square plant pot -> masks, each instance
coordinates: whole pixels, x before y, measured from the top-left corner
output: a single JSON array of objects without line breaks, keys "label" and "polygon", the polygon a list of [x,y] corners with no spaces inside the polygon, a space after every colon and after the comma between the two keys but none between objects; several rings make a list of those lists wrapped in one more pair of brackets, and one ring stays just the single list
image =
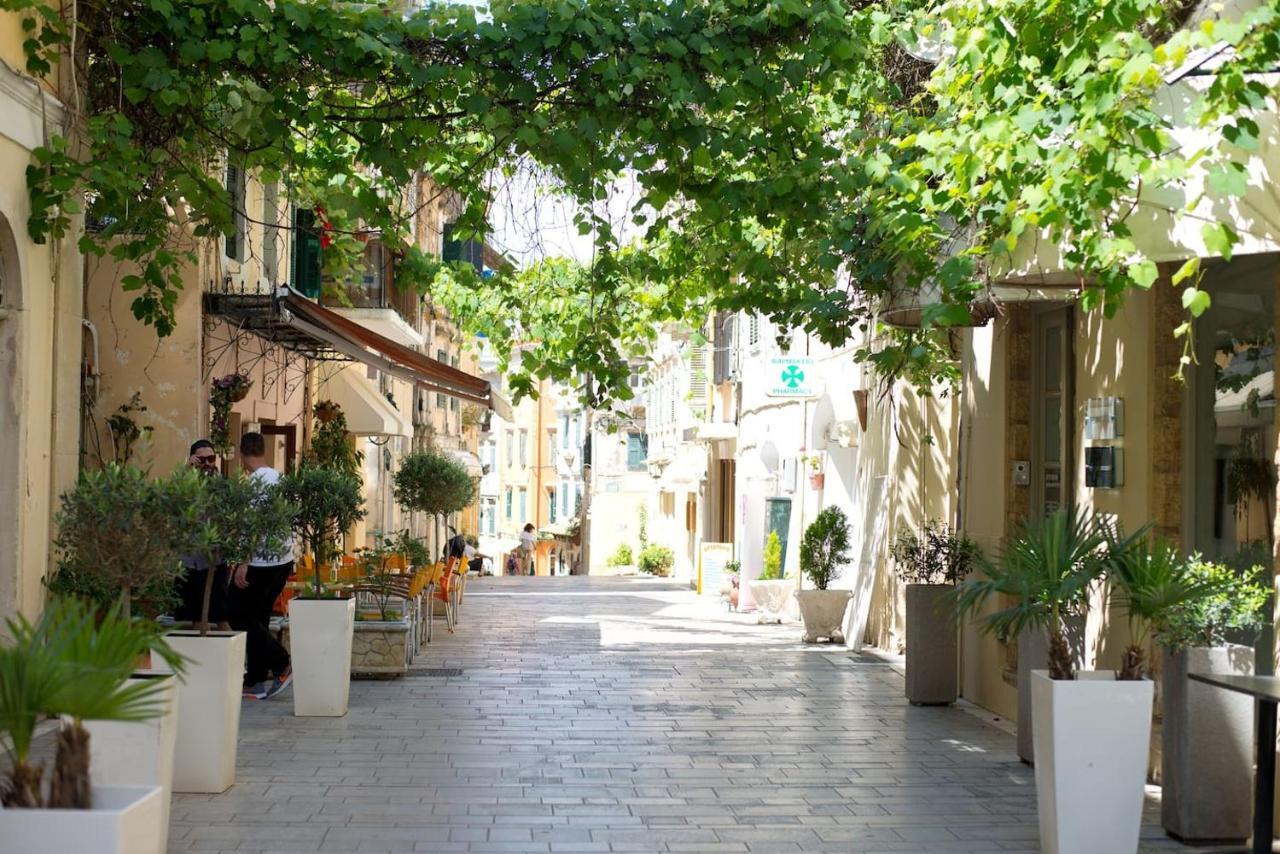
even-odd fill
[{"label": "square plant pot", "polygon": [[[1040,628],[1022,632],[1017,639],[1017,692],[1018,696],[1017,749],[1019,757],[1028,764],[1034,764],[1034,712],[1031,695],[1031,672],[1048,668],[1048,645],[1046,632]],[[1084,666],[1084,641],[1086,617],[1074,614],[1064,619],[1066,636],[1078,669]]]},{"label": "square plant pot", "polygon": [[833,643],[844,643],[844,617],[853,593],[849,590],[802,590],[794,593],[804,625],[803,641],[807,643],[815,643],[821,638],[826,638]]},{"label": "square plant pot", "polygon": [[953,585],[937,584],[908,584],[905,593],[906,614],[905,689],[907,700],[914,705],[949,705],[958,698],[958,633]]},{"label": "square plant pot", "polygon": [[[225,632],[213,631],[202,637],[195,630],[170,632],[166,637],[173,649],[188,659],[185,673],[179,677],[178,702],[178,721],[174,757],[173,792],[218,794],[229,789],[235,782],[238,736],[245,662],[246,636],[243,632]],[[162,671],[168,669],[162,659],[156,659],[155,668]]]},{"label": "square plant pot", "polygon": [[1187,842],[1233,842],[1246,840],[1252,832],[1252,769],[1254,762],[1254,705],[1250,697],[1187,679],[1188,672],[1247,675],[1254,672],[1254,650],[1248,646],[1231,645],[1162,652],[1162,782],[1161,824],[1170,835]]},{"label": "square plant pot", "polygon": [[88,810],[70,809],[0,809],[0,850],[17,854],[135,854],[164,854],[166,847],[159,838],[158,827],[162,819],[163,791],[157,786],[135,786],[101,787],[95,785],[92,790],[94,807]]},{"label": "square plant pot", "polygon": [[356,603],[354,599],[317,599],[295,598],[289,601],[289,619],[293,676],[294,716],[315,716],[338,717],[345,715],[348,709]]},{"label": "square plant pot", "polygon": [[131,679],[163,679],[167,684],[162,694],[165,711],[159,718],[140,722],[126,722],[90,720],[83,723],[90,736],[90,765],[92,784],[97,787],[124,786],[160,787],[162,791],[160,820],[157,827],[159,852],[167,849],[170,805],[178,724],[178,701],[180,684],[172,674],[158,671],[140,671]]},{"label": "square plant pot", "polygon": [[790,600],[791,595],[795,590],[795,581],[790,579],[778,580],[751,580],[747,582],[750,594],[757,608],[759,622],[783,622]]},{"label": "square plant pot", "polygon": [[403,676],[407,671],[413,648],[413,626],[409,619],[384,621],[360,620],[355,621],[351,659],[351,672],[353,677],[386,678]]},{"label": "square plant pot", "polygon": [[1154,685],[1150,680],[1117,681],[1111,671],[1081,672],[1078,680],[1050,680],[1047,671],[1033,671],[1030,685],[1034,710],[1035,769],[1041,849],[1046,854],[1130,854],[1137,850],[1148,760]]}]

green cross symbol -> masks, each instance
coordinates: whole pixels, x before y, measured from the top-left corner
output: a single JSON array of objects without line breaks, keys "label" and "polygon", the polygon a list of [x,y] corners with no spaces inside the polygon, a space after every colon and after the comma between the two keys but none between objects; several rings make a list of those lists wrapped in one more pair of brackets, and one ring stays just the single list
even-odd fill
[{"label": "green cross symbol", "polygon": [[804,372],[794,365],[790,365],[781,373],[781,379],[788,388],[796,389],[804,379]]}]

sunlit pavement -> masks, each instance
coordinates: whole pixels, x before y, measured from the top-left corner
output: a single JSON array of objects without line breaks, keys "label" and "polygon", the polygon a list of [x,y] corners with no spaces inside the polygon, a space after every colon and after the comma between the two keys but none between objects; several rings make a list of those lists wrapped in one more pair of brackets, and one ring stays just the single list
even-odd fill
[{"label": "sunlit pavement", "polygon": [[[501,578],[471,580],[457,634],[438,633],[407,679],[352,683],[350,713],[342,719],[293,719],[290,694],[243,705],[238,784],[222,795],[176,795],[173,804],[171,851],[510,852],[716,852],[1037,851],[1033,772],[1015,758],[1013,737],[960,708],[911,708],[902,697],[902,679],[893,664],[830,647],[804,647],[797,626],[761,626],[673,584],[651,579]],[[1143,849],[1187,851],[1146,827]]]}]

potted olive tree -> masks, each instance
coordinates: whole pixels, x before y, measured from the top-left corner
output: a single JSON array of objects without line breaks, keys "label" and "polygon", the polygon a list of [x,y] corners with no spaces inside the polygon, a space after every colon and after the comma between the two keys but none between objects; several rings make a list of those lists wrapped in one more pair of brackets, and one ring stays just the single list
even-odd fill
[{"label": "potted olive tree", "polygon": [[899,579],[905,586],[906,623],[906,667],[905,688],[907,699],[914,705],[945,705],[955,702],[958,696],[958,634],[954,600],[955,586],[971,572],[980,554],[974,542],[944,525],[929,519],[919,532],[909,528],[898,533],[890,551]]},{"label": "potted olive tree", "polygon": [[[192,793],[221,793],[234,785],[246,644],[244,632],[210,630],[209,611],[215,573],[205,569],[200,617],[193,629],[170,632],[170,642],[191,662],[181,679],[174,790]],[[201,557],[206,567],[247,563],[257,551],[276,552],[291,530],[292,508],[279,489],[238,471],[226,477],[202,476],[204,499],[198,519],[188,529],[183,551]]]},{"label": "potted olive tree", "polygon": [[1170,607],[1153,634],[1162,647],[1161,689],[1162,721],[1161,821],[1166,832],[1183,841],[1245,840],[1250,834],[1252,813],[1253,703],[1248,697],[1195,682],[1188,679],[1188,672],[1249,675],[1255,671],[1254,641],[1265,623],[1269,573],[1259,565],[1240,571],[1193,556],[1186,565],[1187,576],[1214,589],[1209,595]]},{"label": "potted olive tree", "polygon": [[758,619],[759,623],[772,622],[781,623],[794,585],[782,572],[783,557],[781,541],[778,531],[770,531],[763,548],[762,560],[763,568],[759,576],[747,581],[749,593],[759,612]]},{"label": "potted olive tree", "polygon": [[281,477],[280,489],[294,509],[293,528],[312,555],[314,570],[308,591],[289,600],[289,629],[294,685],[293,692],[295,716],[343,716],[347,713],[356,601],[329,591],[322,575],[330,560],[338,556],[338,539],[365,514],[361,480],[347,473],[304,462],[294,473]]},{"label": "potted olive tree", "polygon": [[411,616],[409,609],[409,577],[395,572],[392,567],[392,556],[403,553],[407,543],[377,531],[374,535],[375,544],[372,548],[357,550],[356,557],[361,576],[355,590],[357,597],[357,618],[355,622],[351,666],[352,676],[381,677],[396,677],[405,675],[414,650]]},{"label": "potted olive tree", "polygon": [[[95,720],[139,724],[163,715],[168,704],[166,680],[131,680],[136,658],[152,653],[180,669],[182,659],[167,645],[155,623],[124,617],[118,605],[102,614],[89,604],[75,599],[54,599],[34,625],[21,618],[6,623],[11,640],[0,647],[0,732],[6,737],[11,759],[6,778],[0,784],[0,837],[6,850],[40,852],[44,854],[162,854],[167,848],[165,821],[167,794],[159,784],[130,785],[102,784],[93,767],[93,739],[86,724]],[[46,786],[44,768],[30,759],[36,723],[46,715],[61,718],[53,769]]]},{"label": "potted olive tree", "polygon": [[[73,594],[96,604],[101,612],[118,607],[123,619],[150,623],[150,618],[167,609],[180,571],[184,540],[198,525],[206,497],[201,476],[186,467],[157,480],[138,467],[112,463],[102,469],[83,471],[74,487],[61,497],[56,542],[60,566],[48,585],[55,594]],[[72,731],[90,733],[95,737],[94,782],[103,785],[156,785],[161,787],[161,832],[167,833],[168,795],[173,789],[182,710],[180,683],[172,679],[164,660],[141,656],[129,680],[153,683],[163,713],[144,720],[93,720]]]},{"label": "potted olive tree", "polygon": [[801,572],[813,584],[814,589],[797,591],[795,595],[805,628],[803,639],[805,643],[814,643],[824,637],[833,643],[844,643],[844,616],[853,591],[828,589],[831,581],[838,577],[850,558],[850,541],[848,520],[842,510],[833,506],[823,509],[805,531],[801,541],[799,555]]}]

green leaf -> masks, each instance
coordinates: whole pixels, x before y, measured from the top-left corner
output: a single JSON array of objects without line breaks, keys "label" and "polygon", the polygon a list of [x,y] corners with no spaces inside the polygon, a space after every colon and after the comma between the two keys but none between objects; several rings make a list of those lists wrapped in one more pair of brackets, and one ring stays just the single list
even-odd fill
[{"label": "green leaf", "polygon": [[1195,287],[1189,287],[1183,290],[1181,302],[1183,307],[1194,317],[1200,317],[1210,307],[1211,299],[1208,292]]},{"label": "green leaf", "polygon": [[1136,286],[1146,289],[1152,287],[1158,276],[1158,269],[1155,263],[1149,260],[1145,260],[1134,264],[1130,265],[1128,269],[1129,276]]}]

